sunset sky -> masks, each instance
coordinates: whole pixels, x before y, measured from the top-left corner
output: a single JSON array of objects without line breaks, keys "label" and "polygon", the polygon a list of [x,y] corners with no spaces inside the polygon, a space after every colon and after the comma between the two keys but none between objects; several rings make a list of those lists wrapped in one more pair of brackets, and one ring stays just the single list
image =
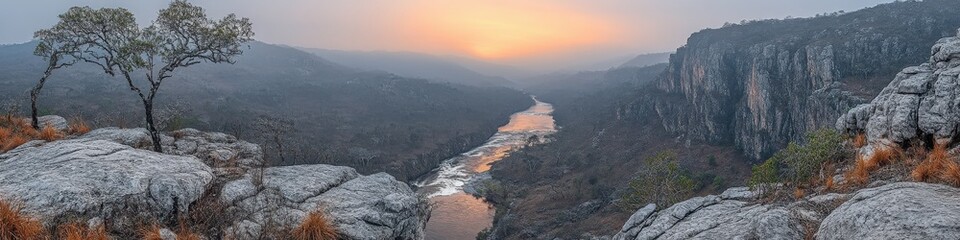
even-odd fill
[{"label": "sunset sky", "polygon": [[[266,42],[306,47],[351,50],[411,51],[440,55],[464,56],[499,63],[534,69],[541,69],[646,53],[671,51],[683,44],[688,35],[703,28],[722,26],[724,22],[738,22],[743,19],[753,19],[813,16],[818,13],[856,10],[891,0],[634,0],[479,0],[473,1],[425,0],[196,0],[192,2],[208,9],[210,15],[218,17],[231,12],[253,19],[257,39]],[[169,3],[164,0],[13,0],[0,3],[0,43],[18,43],[30,40],[34,30],[51,26],[57,21],[56,16],[75,4],[95,7],[124,7],[132,10],[143,24],[155,17],[156,11]]]}]

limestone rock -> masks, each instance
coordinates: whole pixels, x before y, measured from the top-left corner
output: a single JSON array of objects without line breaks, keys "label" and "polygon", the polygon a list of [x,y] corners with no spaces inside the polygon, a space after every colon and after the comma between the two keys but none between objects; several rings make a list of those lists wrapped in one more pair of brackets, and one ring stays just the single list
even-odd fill
[{"label": "limestone rock", "polygon": [[937,184],[904,182],[900,182],[858,191],[852,198],[836,209],[823,220],[816,235],[817,239],[827,240],[832,239],[960,239],[960,200],[960,189]]},{"label": "limestone rock", "polygon": [[66,119],[62,117],[54,115],[48,115],[46,116],[41,116],[37,118],[39,126],[43,127],[45,126],[49,126],[59,131],[65,131],[70,127]]},{"label": "limestone rock", "polygon": [[738,199],[732,199],[714,195],[689,199],[662,210],[653,212],[655,206],[649,205],[635,213],[614,238],[619,240],[628,239],[802,239],[803,233],[799,220],[793,217],[793,209],[786,207],[752,204],[748,202],[739,200],[748,195],[741,189],[735,189],[724,195],[733,197]]},{"label": "limestone rock", "polygon": [[838,119],[836,126],[839,130],[850,132],[865,132],[872,145],[879,142],[905,143],[912,139],[923,138],[929,136],[937,140],[954,138],[960,129],[960,79],[960,36],[940,39],[931,50],[932,54],[928,63],[903,69],[887,87],[869,104],[856,107]]},{"label": "limestone rock", "polygon": [[125,214],[145,214],[159,218],[169,217],[179,212],[187,211],[190,204],[201,196],[214,177],[210,168],[194,157],[162,154],[134,148],[109,141],[81,138],[23,147],[0,156],[0,194],[4,199],[24,203],[24,210],[48,222],[69,215],[115,219]]},{"label": "limestone rock", "polygon": [[423,239],[424,215],[424,204],[406,184],[395,180],[392,176],[382,173],[361,177],[353,168],[324,165],[301,165],[299,166],[275,167],[265,169],[260,180],[258,173],[249,173],[242,178],[228,183],[223,188],[221,200],[230,206],[230,211],[246,217],[237,220],[228,231],[239,239],[252,239],[259,235],[271,223],[283,228],[294,228],[311,212],[322,211],[347,239]]}]

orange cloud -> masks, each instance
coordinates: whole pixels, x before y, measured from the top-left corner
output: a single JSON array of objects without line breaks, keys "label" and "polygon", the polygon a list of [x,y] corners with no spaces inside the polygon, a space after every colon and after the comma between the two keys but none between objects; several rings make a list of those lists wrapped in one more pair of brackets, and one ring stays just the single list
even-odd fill
[{"label": "orange cloud", "polygon": [[436,48],[446,48],[453,51],[467,53],[475,57],[487,59],[503,59],[529,56],[566,49],[604,43],[614,38],[613,27],[605,20],[599,17],[556,6],[556,2],[544,1],[514,1],[491,0],[487,1],[424,1],[409,9],[403,19],[407,20],[404,29],[415,35],[411,38],[422,41],[423,47]]}]

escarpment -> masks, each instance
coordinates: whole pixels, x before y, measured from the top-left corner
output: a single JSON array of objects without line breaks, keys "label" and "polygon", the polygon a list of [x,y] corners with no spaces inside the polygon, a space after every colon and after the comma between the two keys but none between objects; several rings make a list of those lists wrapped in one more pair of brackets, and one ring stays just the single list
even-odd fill
[{"label": "escarpment", "polygon": [[[836,162],[844,172],[839,174],[818,166],[818,171],[829,178],[823,186],[786,183],[763,186],[759,190],[789,186],[799,191],[786,199],[747,188],[733,188],[721,194],[690,199],[660,210],[651,205],[637,211],[616,235],[615,239],[888,239],[960,239],[960,177],[960,170],[956,147],[960,120],[960,32],[955,36],[941,39],[933,45],[928,63],[903,69],[871,103],[858,106],[837,119],[836,129],[866,137],[865,147],[855,141],[841,147],[850,149],[854,156]],[[812,189],[812,194],[805,196],[802,187]],[[900,148],[912,143],[909,149]]]},{"label": "escarpment", "polygon": [[943,37],[953,35],[960,19],[954,10],[960,8],[960,1],[925,1],[887,4],[850,13],[805,19],[767,20],[703,31],[694,34],[671,58],[668,68],[656,83],[653,104],[666,129],[689,140],[734,145],[746,155],[761,160],[809,131],[832,126],[837,118],[851,108],[868,101],[888,82],[888,77],[904,67],[924,61],[928,56],[927,47]]}]

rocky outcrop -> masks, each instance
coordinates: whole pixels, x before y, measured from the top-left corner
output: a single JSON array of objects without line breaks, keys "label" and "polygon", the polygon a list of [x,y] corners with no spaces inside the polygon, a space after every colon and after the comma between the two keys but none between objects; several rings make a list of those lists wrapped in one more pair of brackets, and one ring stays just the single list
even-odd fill
[{"label": "rocky outcrop", "polygon": [[768,156],[809,131],[833,125],[838,117],[856,105],[864,103],[876,94],[890,76],[903,67],[922,62],[928,55],[925,48],[941,37],[952,35],[960,22],[955,13],[945,9],[960,9],[960,1],[920,1],[887,4],[851,13],[816,18],[762,21],[702,31],[694,34],[671,58],[669,66],[652,91],[656,112],[666,129],[687,139],[723,144],[733,143],[749,157],[760,159]]},{"label": "rocky outcrop", "polygon": [[960,189],[942,185],[925,183],[898,182],[862,190],[849,194],[830,193],[810,196],[795,202],[771,204],[757,203],[747,188],[733,188],[720,195],[694,198],[657,211],[655,205],[650,205],[636,212],[613,239],[807,239],[812,236],[818,239],[960,239]]},{"label": "rocky outcrop", "polygon": [[405,184],[384,173],[362,176],[352,168],[326,165],[307,165],[259,168],[263,158],[260,147],[225,134],[204,132],[193,129],[175,131],[161,137],[166,153],[151,152],[150,135],[143,129],[102,128],[71,139],[51,142],[33,141],[0,155],[0,200],[22,203],[26,212],[40,218],[47,226],[74,219],[95,219],[106,224],[111,231],[125,233],[137,229],[135,220],[152,219],[167,223],[193,211],[208,211],[212,209],[192,209],[199,206],[223,206],[223,212],[210,212],[226,224],[221,234],[238,239],[259,239],[264,231],[287,231],[298,226],[306,214],[321,210],[346,239],[422,239],[428,205]]},{"label": "rocky outcrop", "polygon": [[343,236],[349,239],[422,239],[427,213],[426,206],[406,184],[397,181],[390,175],[382,173],[361,177],[353,168],[324,165],[307,165],[302,166],[276,167],[265,169],[261,176],[256,173],[249,173],[242,178],[226,184],[222,190],[221,200],[230,206],[231,215],[244,216],[237,220],[228,232],[241,239],[251,239],[260,235],[264,228],[270,227],[291,228],[295,227],[311,212],[320,211],[331,220]]},{"label": "rocky outcrop", "polygon": [[942,38],[934,45],[928,62],[920,65],[903,69],[885,89],[871,103],[858,106],[837,120],[836,127],[841,130],[849,132],[864,132],[871,143],[904,143],[913,139],[923,139],[936,140],[941,143],[949,143],[957,137],[960,129],[960,30],[955,37]]},{"label": "rocky outcrop", "polygon": [[64,131],[68,130],[69,126],[68,121],[64,118],[60,116],[52,115],[48,115],[46,116],[42,116],[38,117],[38,125],[42,127],[45,126],[49,126],[59,131]]},{"label": "rocky outcrop", "polygon": [[880,187],[858,191],[853,197],[834,211],[822,221],[816,235],[818,239],[828,240],[841,239],[960,239],[960,193],[960,189],[942,185],[922,183],[908,183],[904,182],[885,185]]},{"label": "rocky outcrop", "polygon": [[733,188],[718,196],[714,195],[694,198],[674,205],[670,207],[659,211],[654,211],[657,205],[651,204],[635,213],[614,238],[619,240],[632,239],[802,239],[804,234],[800,220],[796,218],[794,213],[802,210],[797,206],[780,206],[753,204],[749,202],[754,195],[746,189],[740,188]]},{"label": "rocky outcrop", "polygon": [[107,219],[117,219],[129,214],[136,215],[144,214],[163,219],[187,211],[191,203],[200,198],[214,177],[211,168],[192,156],[168,155],[137,149],[110,141],[81,138],[42,144],[38,142],[18,148],[0,156],[0,195],[4,200],[19,202],[25,206],[24,210],[48,222],[71,216],[100,217]]}]

